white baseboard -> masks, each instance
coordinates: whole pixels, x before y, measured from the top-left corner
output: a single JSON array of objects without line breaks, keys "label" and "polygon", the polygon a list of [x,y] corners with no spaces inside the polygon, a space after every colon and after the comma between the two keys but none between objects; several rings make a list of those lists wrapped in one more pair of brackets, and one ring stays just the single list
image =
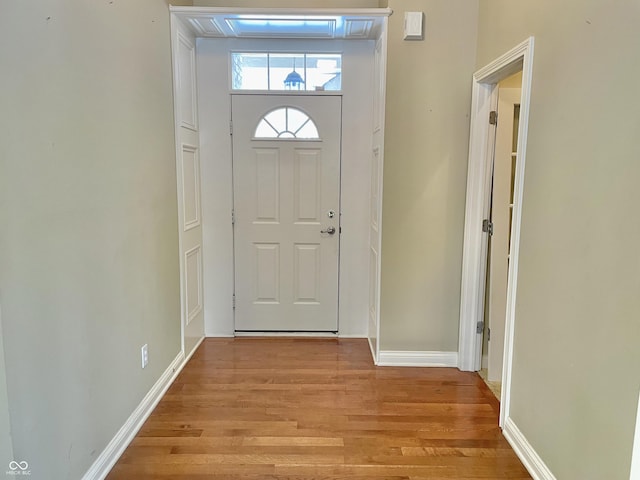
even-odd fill
[{"label": "white baseboard", "polygon": [[198,341],[193,348],[188,354],[184,360],[184,364],[180,367],[181,371],[198,349],[203,342],[207,337],[203,336]]},{"label": "white baseboard", "polygon": [[556,478],[524,436],[510,417],[505,420],[503,431],[505,437],[534,480],[556,480]]},{"label": "white baseboard", "polygon": [[378,366],[396,366],[419,367],[457,367],[458,361],[458,352],[428,351],[379,351]]},{"label": "white baseboard", "polygon": [[107,475],[130,443],[186,363],[184,353],[180,352],[143,399],[138,406],[82,478],[82,480],[103,480]]},{"label": "white baseboard", "polygon": [[[334,338],[337,334],[329,333],[320,333],[314,332],[310,333],[300,332],[287,332],[283,333],[273,332],[259,332],[255,333],[251,332],[239,332],[235,334],[219,333],[207,334],[205,338],[233,338],[237,336],[290,336],[302,336],[306,337],[313,336],[318,336]],[[367,339],[367,334],[344,334],[338,333],[336,337],[348,339],[350,338],[359,339]]]},{"label": "white baseboard", "polygon": [[235,337],[307,337],[330,338],[338,338],[338,334],[330,332],[279,332],[267,331],[265,332],[235,332]]}]

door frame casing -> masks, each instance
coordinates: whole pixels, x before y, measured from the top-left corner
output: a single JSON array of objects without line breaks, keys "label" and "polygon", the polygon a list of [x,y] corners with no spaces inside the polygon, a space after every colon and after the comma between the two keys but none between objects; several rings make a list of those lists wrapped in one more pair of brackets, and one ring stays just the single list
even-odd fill
[{"label": "door frame casing", "polygon": [[[203,203],[204,254],[206,258],[204,274],[205,292],[205,335],[210,336],[234,336],[232,298],[233,272],[231,254],[233,246],[230,220],[232,207],[231,141],[229,133],[230,93],[226,72],[229,67],[228,51],[279,50],[291,50],[290,40],[218,39],[205,38],[197,40],[200,108]],[[374,70],[373,43],[354,40],[297,40],[294,48],[309,51],[341,51],[348,60],[343,63],[345,74],[342,94],[343,98],[341,188],[342,233],[340,241],[340,290],[339,311],[340,321],[338,337],[367,337],[367,333],[377,336],[375,330],[367,330],[367,318],[369,295],[369,251],[370,241],[369,227],[370,207],[374,203],[379,206],[380,200],[371,201],[369,182],[360,180],[370,176],[372,161],[371,121],[373,109],[371,97],[374,91],[368,76],[358,76],[360,72]],[[309,92],[311,96],[325,95],[329,92]],[[233,95],[254,95],[255,93],[233,92]],[[382,148],[378,160],[382,161]]]},{"label": "door frame casing", "polygon": [[[227,76],[220,78],[219,72],[228,70],[228,53],[237,41],[245,45],[255,43],[259,52],[265,48],[264,39],[230,33],[227,28],[217,32],[210,21],[214,16],[239,18],[243,15],[278,16],[313,18],[342,17],[346,25],[367,26],[336,31],[336,36],[321,39],[292,36],[269,36],[266,41],[295,41],[313,46],[309,51],[315,50],[319,43],[332,42],[331,50],[359,52],[352,59],[359,70],[356,75],[345,75],[343,82],[364,81],[366,85],[372,77],[376,79],[375,85],[355,89],[344,95],[344,109],[350,112],[348,122],[343,115],[342,170],[343,179],[368,177],[373,163],[377,166],[377,179],[359,189],[341,187],[341,201],[343,233],[341,237],[339,316],[349,321],[340,321],[338,337],[368,337],[375,361],[379,355],[380,255],[382,196],[382,178],[384,155],[384,112],[388,18],[393,12],[388,8],[228,8],[170,6],[172,31],[172,49],[176,46],[178,29],[184,30],[195,43],[197,88],[196,99],[200,131],[199,150],[202,204],[203,299],[204,326],[200,340],[205,336],[234,336],[232,305],[233,268],[229,258],[233,248],[231,225],[231,211],[232,193],[228,184],[215,193],[208,186],[208,180],[231,178],[231,157],[229,135],[230,99],[219,96],[224,92],[228,93]],[[181,94],[180,82],[174,65],[174,100]],[[354,141],[347,154],[344,138],[361,139],[364,135],[374,137],[365,141]],[[367,44],[365,55],[359,48],[371,41],[375,42],[377,55]],[[183,263],[181,258],[181,300],[184,307]],[[186,321],[182,318],[183,350],[192,350],[184,345]],[[366,260],[368,251],[378,252],[374,260]],[[369,114],[359,114],[363,121],[353,122],[363,107]],[[370,118],[374,120],[369,128],[362,128]],[[342,285],[349,288],[348,294],[342,295]],[[362,101],[371,87],[366,106]],[[183,232],[178,230],[180,243]],[[372,75],[360,75],[368,70]],[[178,197],[178,209],[183,208]]]},{"label": "door frame casing", "polygon": [[503,365],[500,423],[502,428],[509,415],[512,368],[516,294],[525,164],[534,48],[534,37],[529,38],[476,72],[473,77],[469,155],[465,219],[460,317],[458,369],[465,371],[476,371],[480,369],[483,335],[476,333],[477,323],[483,320],[486,271],[487,237],[482,231],[482,221],[487,217],[489,208],[495,135],[488,120],[490,111],[496,110],[498,97],[498,82],[521,70],[523,74],[514,192],[514,200],[507,293],[504,360]]}]

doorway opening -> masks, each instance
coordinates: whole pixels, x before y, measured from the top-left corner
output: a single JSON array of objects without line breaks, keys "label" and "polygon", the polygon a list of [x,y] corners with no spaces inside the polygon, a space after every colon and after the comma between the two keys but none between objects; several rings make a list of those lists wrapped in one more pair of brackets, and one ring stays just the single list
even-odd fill
[{"label": "doorway opening", "polygon": [[490,216],[493,174],[493,160],[496,147],[496,129],[494,120],[499,104],[499,83],[518,72],[522,72],[520,103],[513,185],[513,196],[508,256],[504,326],[504,350],[502,366],[500,405],[500,426],[504,427],[509,413],[513,350],[519,245],[527,138],[534,46],[534,38],[530,37],[474,74],[473,82],[469,158],[463,255],[458,366],[463,371],[481,371],[483,335],[485,328],[485,303],[489,244]]},{"label": "doorway opening", "polygon": [[498,108],[492,116],[495,136],[489,211],[487,226],[488,240],[485,291],[484,321],[481,368],[480,375],[496,397],[500,400],[502,379],[508,274],[510,254],[510,245],[514,200],[515,173],[518,148],[518,132],[520,113],[522,70],[498,83]]},{"label": "doorway opening", "polygon": [[[234,223],[236,219],[232,154],[237,115],[231,120],[233,96],[258,98],[268,93],[288,97],[272,110],[260,112],[264,120],[246,141],[254,147],[261,143],[264,173],[260,187],[268,187],[269,142],[276,143],[307,144],[298,172],[309,180],[319,172],[310,167],[321,164],[313,152],[313,123],[286,124],[284,131],[271,121],[282,113],[294,123],[303,118],[292,103],[295,96],[326,101],[335,96],[342,97],[341,116],[332,123],[342,128],[338,136],[339,162],[339,204],[322,208],[322,228],[314,226],[313,235],[323,235],[320,239],[297,240],[285,261],[298,265],[298,275],[288,267],[288,295],[297,278],[297,291],[293,289],[294,306],[314,307],[324,283],[314,275],[332,263],[331,305],[334,311],[331,325],[279,325],[273,328],[311,335],[317,330],[341,337],[368,338],[374,360],[378,358],[379,305],[382,181],[384,149],[384,116],[388,17],[393,12],[386,8],[358,9],[300,9],[185,7],[171,7],[171,14],[181,290],[183,351],[188,359],[205,337],[228,337],[272,329],[236,321],[235,306],[243,301],[234,294],[241,275],[234,259]],[[243,288],[255,281],[261,282],[261,307],[277,300],[276,261],[279,247],[257,240],[261,245],[244,257],[249,265],[258,255],[263,263],[252,265],[254,277],[247,276]],[[322,244],[335,245],[336,254],[323,263]],[[305,187],[303,193],[310,206],[313,189]],[[287,180],[287,187],[295,191],[296,186]]]}]

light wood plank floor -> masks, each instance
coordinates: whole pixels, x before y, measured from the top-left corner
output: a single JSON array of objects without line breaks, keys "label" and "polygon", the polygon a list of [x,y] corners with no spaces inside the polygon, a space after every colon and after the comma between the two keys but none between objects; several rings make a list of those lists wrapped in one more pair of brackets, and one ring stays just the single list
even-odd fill
[{"label": "light wood plank floor", "polygon": [[186,479],[296,479],[392,479],[396,480],[481,479],[531,479],[502,435],[498,425],[498,402],[477,374],[442,368],[400,368],[374,367],[366,340],[268,338],[206,339],[108,475],[107,480]]}]

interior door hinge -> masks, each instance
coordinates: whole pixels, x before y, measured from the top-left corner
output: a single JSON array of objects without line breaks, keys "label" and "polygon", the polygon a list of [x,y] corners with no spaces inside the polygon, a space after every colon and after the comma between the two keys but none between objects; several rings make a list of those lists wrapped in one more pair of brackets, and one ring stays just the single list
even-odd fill
[{"label": "interior door hinge", "polygon": [[491,331],[489,327],[487,330],[487,341],[490,341],[491,339]]},{"label": "interior door hinge", "polygon": [[489,119],[489,123],[492,125],[497,125],[498,114],[497,111],[490,111]]},{"label": "interior door hinge", "polygon": [[494,226],[490,219],[484,219],[482,225],[482,231],[489,234],[489,235],[493,235],[494,230]]},{"label": "interior door hinge", "polygon": [[236,296],[237,295],[233,294],[232,299],[232,306],[235,311],[236,308]]},{"label": "interior door hinge", "polygon": [[235,210],[232,210],[231,215],[232,225],[236,224],[235,223]]},{"label": "interior door hinge", "polygon": [[476,333],[480,334],[483,333],[484,327],[484,321],[479,321],[477,322]]},{"label": "interior door hinge", "polygon": [[229,123],[229,127],[230,135],[233,135],[233,123],[231,120]]}]

